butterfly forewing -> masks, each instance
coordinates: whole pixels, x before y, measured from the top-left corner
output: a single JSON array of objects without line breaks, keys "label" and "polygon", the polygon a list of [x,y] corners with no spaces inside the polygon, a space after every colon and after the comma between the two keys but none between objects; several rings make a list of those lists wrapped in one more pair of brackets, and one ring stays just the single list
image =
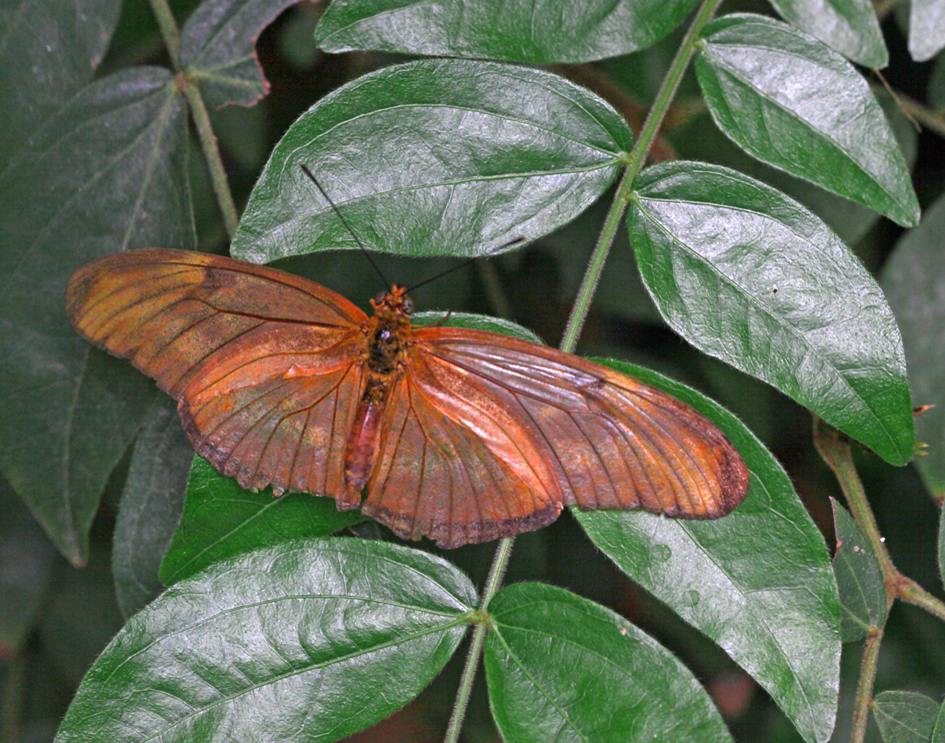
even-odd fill
[{"label": "butterfly forewing", "polygon": [[730,512],[745,496],[749,476],[739,455],[718,428],[696,411],[661,391],[599,365],[553,349],[480,331],[444,328],[422,328],[415,331],[415,352],[435,370],[435,386],[450,393],[441,399],[453,408],[443,413],[470,426],[477,425],[469,416],[467,401],[486,400],[504,413],[508,435],[518,441],[532,441],[562,486],[562,503],[586,509],[640,508],[686,518],[714,518]]},{"label": "butterfly forewing", "polygon": [[115,254],[88,265],[73,275],[67,294],[67,311],[75,327],[93,343],[117,356],[126,357],[177,399],[195,371],[220,350],[254,330],[260,338],[273,329],[305,328],[309,338],[320,332],[333,336],[354,330],[366,320],[364,313],[344,298],[312,282],[276,270],[219,257],[184,251],[148,249]]}]

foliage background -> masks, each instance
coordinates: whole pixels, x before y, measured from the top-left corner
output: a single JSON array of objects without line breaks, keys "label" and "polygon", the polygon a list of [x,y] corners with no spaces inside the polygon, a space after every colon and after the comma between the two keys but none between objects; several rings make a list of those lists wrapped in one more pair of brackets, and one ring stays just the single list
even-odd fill
[{"label": "foliage background", "polygon": [[[136,471],[130,448],[113,474],[93,526],[87,567],[79,571],[58,555],[6,483],[0,496],[0,534],[3,564],[0,600],[0,651],[3,661],[3,703],[23,724],[4,728],[0,741],[50,741],[81,677],[124,620],[115,589],[115,572],[129,580],[118,592],[127,611],[151,595],[156,586],[134,581],[134,554],[111,553],[115,529],[138,530],[145,521],[117,507],[128,480],[161,488],[160,474]],[[630,359],[702,389],[742,418],[780,460],[830,544],[834,540],[830,496],[841,498],[833,477],[812,448],[810,414],[774,390],[696,352],[666,328],[642,286],[628,286],[626,276],[635,274],[625,231],[621,231],[578,352]],[[541,579],[611,607],[675,651],[709,688],[738,740],[794,741],[797,733],[759,687],[723,653],[623,576],[586,539],[567,513],[551,527],[518,539],[508,582]],[[272,87],[268,96],[251,108],[230,106],[210,112],[237,203],[242,206],[274,144],[292,122],[315,101],[344,82],[406,57],[380,53],[322,54],[311,40],[320,10],[308,4],[288,9],[258,38],[257,53]],[[418,291],[414,299],[424,309],[449,308],[513,318],[553,344],[558,340],[609,200],[611,195],[562,230],[520,251],[478,264]],[[850,244],[870,271],[881,273],[902,236],[903,228],[749,160],[716,130],[701,101],[690,69],[653,157],[699,159],[729,165],[785,188],[813,208]],[[896,470],[868,452],[857,457],[877,519],[897,567],[936,595],[942,595],[936,562],[937,507],[942,491],[933,468],[921,481],[913,466]],[[909,689],[940,699],[945,680],[945,628],[920,610],[897,603],[888,623],[876,689]],[[607,98],[632,123],[639,123],[680,38],[678,31],[646,52],[592,64],[555,69]],[[462,660],[461,651],[415,703],[356,740],[436,740],[441,737]],[[940,113],[945,102],[945,64],[941,59],[919,64],[907,52],[901,9],[885,14],[882,29],[890,50],[890,67],[883,72],[894,89]],[[146,1],[125,1],[118,29],[96,74],[98,78],[136,63],[166,64],[160,33]],[[890,104],[889,112],[908,158],[914,161],[913,180],[923,208],[935,203],[945,185],[945,149],[941,132],[929,127],[918,136]],[[282,267],[311,277],[364,305],[377,288],[368,282],[362,256],[346,252],[285,260]],[[202,159],[195,151],[188,162],[200,250],[224,252],[228,243]],[[380,261],[387,276],[413,283],[453,263],[383,256]],[[173,428],[156,424],[139,446],[165,448],[170,460],[189,462],[189,450]],[[836,740],[845,740],[859,645],[844,648],[844,679]],[[448,556],[480,584],[489,565],[491,545],[459,549]],[[469,740],[495,740],[481,684],[465,729]],[[943,297],[925,297],[929,321],[914,332],[930,346],[941,345]],[[138,544],[160,546],[167,535],[140,532]],[[724,9],[768,13],[767,6],[742,3]],[[197,3],[174,3],[179,18],[184,18]]]}]

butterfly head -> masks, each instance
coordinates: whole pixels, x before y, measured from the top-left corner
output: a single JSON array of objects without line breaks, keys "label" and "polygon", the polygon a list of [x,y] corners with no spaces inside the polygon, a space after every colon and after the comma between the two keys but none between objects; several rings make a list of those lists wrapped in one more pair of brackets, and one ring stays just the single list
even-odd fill
[{"label": "butterfly head", "polygon": [[414,309],[413,301],[407,296],[405,287],[394,285],[389,291],[383,292],[371,300],[371,305],[377,317],[383,320],[399,320],[407,322]]}]

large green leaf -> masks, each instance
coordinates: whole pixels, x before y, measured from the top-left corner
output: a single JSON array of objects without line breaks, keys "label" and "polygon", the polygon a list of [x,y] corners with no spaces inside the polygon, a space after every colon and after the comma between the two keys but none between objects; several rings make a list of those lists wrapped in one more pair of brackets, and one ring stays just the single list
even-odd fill
[{"label": "large green leaf", "polygon": [[193,457],[193,449],[182,428],[177,412],[176,401],[163,395],[156,403],[135,442],[122,494],[113,538],[112,567],[118,602],[124,616],[129,617],[153,599],[163,588],[158,577],[158,570],[181,515],[187,479]]},{"label": "large green leaf", "polygon": [[869,207],[908,227],[918,223],[920,210],[902,153],[880,107],[865,81],[848,61],[810,36],[779,22],[759,16],[736,14],[717,19],[705,29],[695,67],[711,114],[721,130],[745,151],[760,160]]},{"label": "large green leaf", "polygon": [[911,0],[910,5],[909,28],[909,51],[915,61],[922,61],[929,60],[945,47],[945,0]]},{"label": "large green leaf", "polygon": [[874,718],[879,728],[884,743],[929,743],[939,711],[940,705],[932,699],[922,694],[905,691],[885,691],[875,697],[871,706]]},{"label": "large green leaf", "polygon": [[515,238],[534,239],[573,219],[606,189],[619,170],[621,155],[631,146],[631,134],[624,120],[598,96],[557,76],[543,71],[492,63],[457,60],[425,60],[389,67],[364,76],[322,99],[292,125],[275,149],[251,195],[230,251],[234,256],[259,263],[321,249],[356,248],[358,244],[301,169],[304,164],[318,178],[358,238],[370,249],[416,256],[489,254]]},{"label": "large green leaf", "polygon": [[706,743],[731,741],[728,731],[707,693],[684,665],[657,642],[612,611],[563,589],[534,582],[509,586],[498,592],[488,608],[492,621],[484,652],[492,711],[505,743],[636,742],[664,741]]},{"label": "large green leaf", "polygon": [[172,585],[224,559],[296,538],[327,536],[364,519],[358,511],[338,511],[334,499],[301,493],[288,493],[276,499],[270,487],[260,492],[244,491],[233,478],[224,477],[202,458],[193,455],[183,515],[160,567],[159,577],[163,584]]},{"label": "large green leaf", "polygon": [[155,387],[138,373],[94,350],[73,331],[65,315],[64,294],[69,275],[91,259],[117,250],[148,245],[193,247],[194,238],[185,168],[187,130],[184,105],[169,72],[155,68],[137,68],[96,81],[36,128],[21,150],[15,163],[0,175],[0,327],[0,462],[6,475],[66,557],[77,564],[86,558],[88,528],[106,480],[140,424],[141,411],[154,399]]},{"label": "large green leaf", "polygon": [[910,386],[915,405],[934,405],[915,420],[916,439],[927,445],[928,456],[916,457],[916,466],[927,488],[937,497],[945,496],[945,263],[941,249],[945,242],[945,197],[941,197],[926,212],[920,225],[906,234],[897,244],[891,257],[884,267],[880,279],[900,327],[909,371]]},{"label": "large green leaf", "polygon": [[592,540],[619,568],[716,643],[765,688],[808,742],[827,741],[833,728],[839,688],[840,608],[835,581],[824,539],[799,500],[781,466],[744,425],[724,409],[694,391],[643,368],[610,361],[611,366],[666,391],[694,407],[715,422],[738,449],[750,471],[751,480],[747,499],[728,516],[712,521],[688,521],[664,518],[641,511],[574,513]]},{"label": "large green leaf", "polygon": [[414,54],[497,59],[538,64],[586,62],[629,53],[651,46],[675,28],[695,5],[695,0],[587,0],[562,6],[557,2],[507,2],[503,0],[437,0],[422,3],[415,0],[349,0],[331,4],[316,28],[316,41],[324,51],[379,50]]},{"label": "large green leaf", "polygon": [[122,0],[8,0],[0,5],[0,27],[2,34],[0,45],[0,133],[0,172],[7,168],[24,142],[44,120],[65,103],[91,79],[107,48],[119,16]]},{"label": "large green leaf", "polygon": [[866,0],[826,0],[822,2],[815,0],[772,0],[772,4],[781,16],[794,25],[819,39],[832,48],[858,64],[875,69],[886,67],[889,57],[873,4]]},{"label": "large green leaf", "polygon": [[913,417],[901,340],[895,320],[878,285],[849,250],[814,214],[774,189],[734,171],[706,164],[678,162],[651,167],[638,178],[628,223],[643,279],[667,323],[697,348],[775,386],[838,429],[865,444],[889,462],[900,466],[911,459],[914,449]]},{"label": "large green leaf", "polygon": [[188,19],[181,32],[180,60],[181,68],[198,81],[206,105],[215,108],[232,103],[248,106],[254,104],[266,94],[268,86],[255,54],[255,42],[261,32],[286,8],[299,0],[209,0],[202,3]]},{"label": "large green leaf", "polygon": [[841,505],[831,498],[837,541],[837,547],[833,562],[842,607],[841,624],[841,633],[844,643],[861,639],[873,628],[881,628],[885,623],[887,612],[886,592],[879,565],[867,541],[853,519]]},{"label": "large green leaf", "polygon": [[82,683],[56,737],[57,743],[100,741],[118,743],[160,740],[164,743],[227,740],[298,743],[335,741],[373,724],[409,701],[437,674],[461,641],[476,596],[471,583],[456,568],[436,557],[394,545],[348,538],[287,542],[222,562],[172,587],[128,622],[98,659]]}]

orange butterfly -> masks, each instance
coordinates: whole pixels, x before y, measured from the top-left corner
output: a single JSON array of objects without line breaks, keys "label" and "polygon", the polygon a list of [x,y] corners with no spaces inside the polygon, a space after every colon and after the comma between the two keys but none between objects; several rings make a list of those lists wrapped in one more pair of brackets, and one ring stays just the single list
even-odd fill
[{"label": "orange butterfly", "polygon": [[72,323],[90,342],[133,363],[177,400],[182,423],[197,452],[245,488],[299,491],[335,497],[339,510],[359,508],[404,538],[429,537],[446,549],[537,529],[556,519],[565,504],[587,510],[640,508],[674,517],[709,519],[726,515],[745,498],[749,477],[738,452],[715,425],[676,398],[616,371],[548,347],[484,331],[445,327],[411,327],[412,302],[397,285],[375,301],[370,318],[345,298],[310,281],[273,269],[228,258],[183,251],[148,249],[106,256],[80,269],[68,283],[67,310]]}]

